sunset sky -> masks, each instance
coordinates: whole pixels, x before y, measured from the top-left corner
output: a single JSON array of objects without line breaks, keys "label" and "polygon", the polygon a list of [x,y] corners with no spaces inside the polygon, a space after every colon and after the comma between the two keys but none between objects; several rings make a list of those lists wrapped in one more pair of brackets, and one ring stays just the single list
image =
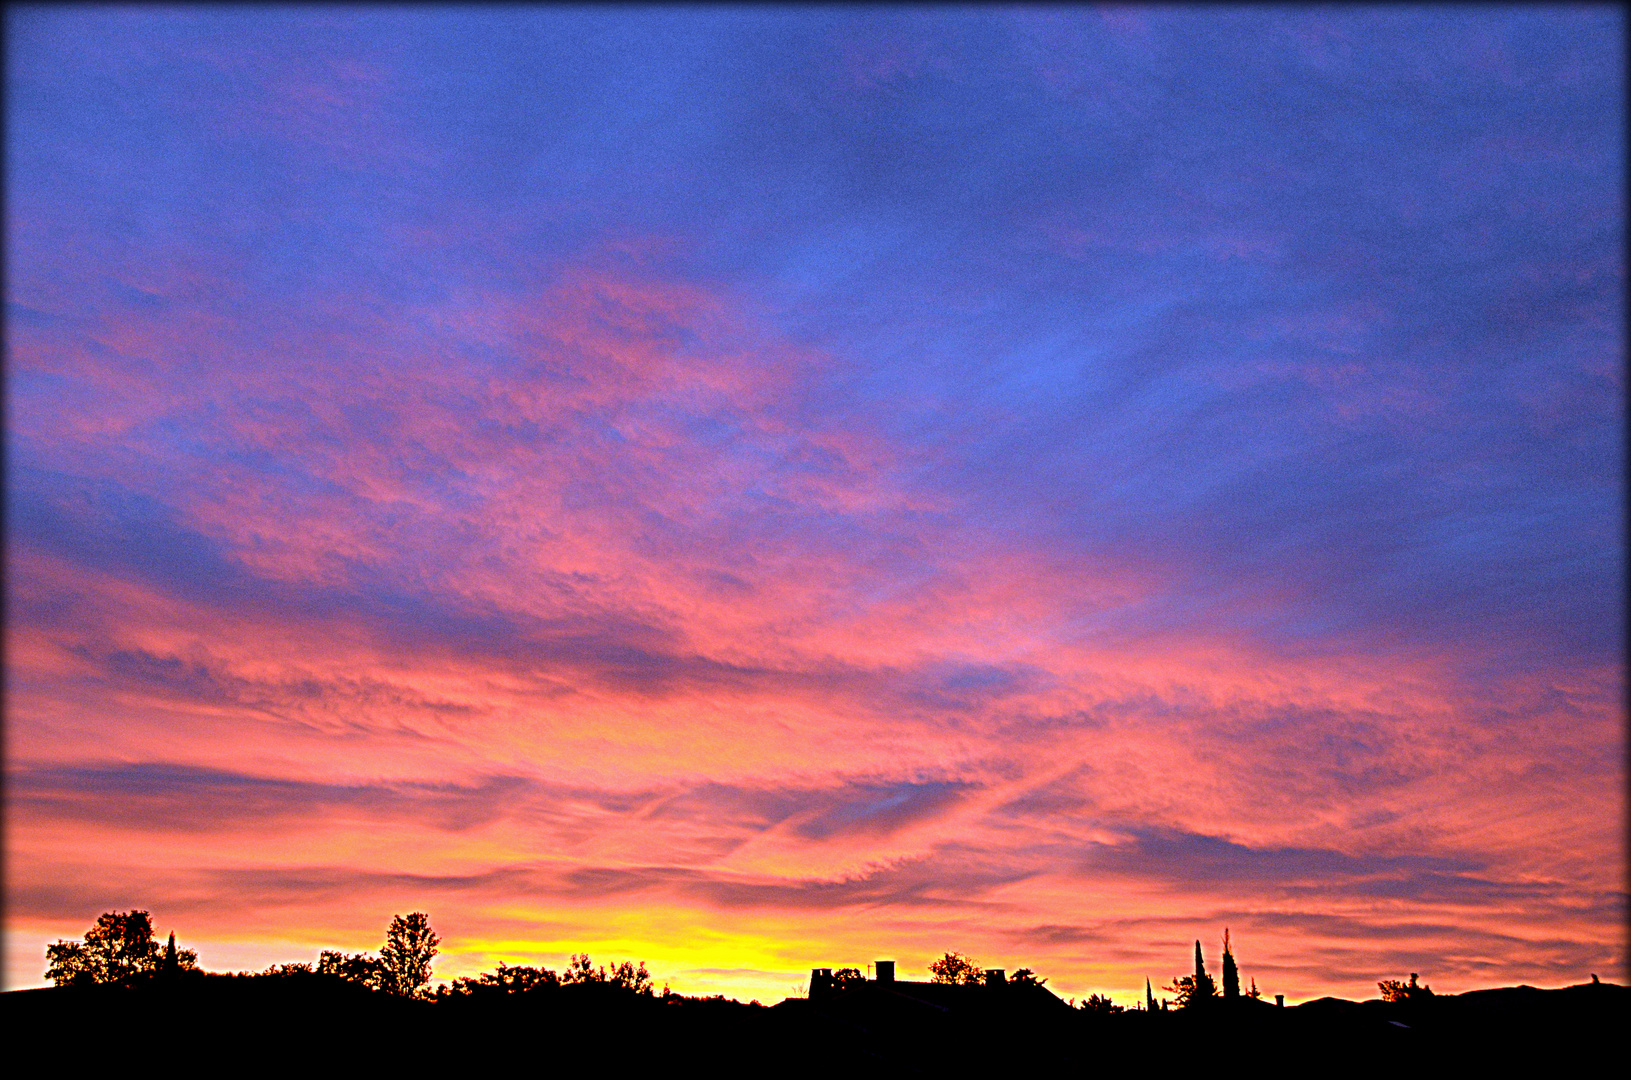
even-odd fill
[{"label": "sunset sky", "polygon": [[1227,926],[1245,979],[1289,999],[1376,996],[1375,981],[1416,972],[1437,991],[1624,978],[1624,16],[1617,7],[448,8],[7,8],[5,985],[41,985],[46,942],[80,936],[103,910],[141,908],[216,971],[378,948],[392,914],[425,910],[442,939],[439,979],[516,963],[641,960],[675,991],[780,1001],[824,968],[892,959],[913,979],[945,950],[1128,1003],[1187,970],[1197,937],[1214,965]]}]

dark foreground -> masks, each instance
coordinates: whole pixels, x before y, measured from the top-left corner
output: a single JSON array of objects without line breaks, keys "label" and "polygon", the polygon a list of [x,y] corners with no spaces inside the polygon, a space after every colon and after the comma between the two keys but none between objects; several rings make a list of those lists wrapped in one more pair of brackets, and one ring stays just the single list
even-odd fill
[{"label": "dark foreground", "polygon": [[1066,1008],[1002,1007],[941,1009],[880,991],[765,1007],[718,999],[640,997],[609,986],[575,986],[429,1002],[397,999],[328,977],[282,978],[199,975],[166,983],[18,991],[0,995],[12,1047],[37,1046],[79,1072],[154,1066],[185,1074],[281,1072],[324,1075],[455,1069],[462,1074],[523,1070],[529,1075],[585,1071],[655,1075],[671,1069],[746,1076],[999,1076],[1137,1074],[1197,1068],[1221,1074],[1363,1075],[1383,1069],[1463,1075],[1474,1068],[1497,1075],[1576,1068],[1620,1058],[1631,1010],[1631,990],[1611,984],[1485,990],[1409,1003],[1322,999],[1286,1009],[1246,1000],[1185,1012],[1096,1015]]}]

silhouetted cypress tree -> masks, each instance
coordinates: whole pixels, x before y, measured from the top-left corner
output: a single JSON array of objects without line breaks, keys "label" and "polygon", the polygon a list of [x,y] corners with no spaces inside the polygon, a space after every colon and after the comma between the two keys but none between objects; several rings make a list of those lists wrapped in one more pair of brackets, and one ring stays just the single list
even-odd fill
[{"label": "silhouetted cypress tree", "polygon": [[1223,995],[1226,1000],[1240,997],[1240,991],[1237,967],[1231,949],[1228,929],[1226,928],[1224,938],[1224,946],[1222,962]]},{"label": "silhouetted cypress tree", "polygon": [[1146,978],[1146,1008],[1148,1012],[1152,1012],[1156,1011],[1156,1007],[1149,978]]},{"label": "silhouetted cypress tree", "polygon": [[1183,997],[1182,1006],[1186,1008],[1217,997],[1217,986],[1205,969],[1200,943],[1197,939],[1195,946],[1195,971],[1190,992]]}]

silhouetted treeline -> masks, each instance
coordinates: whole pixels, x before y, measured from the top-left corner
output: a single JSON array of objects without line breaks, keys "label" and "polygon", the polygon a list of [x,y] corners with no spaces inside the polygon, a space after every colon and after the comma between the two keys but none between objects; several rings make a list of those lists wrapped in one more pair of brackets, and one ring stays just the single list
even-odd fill
[{"label": "silhouetted treeline", "polygon": [[[653,995],[652,981],[644,963],[621,962],[609,969],[605,966],[595,967],[586,954],[574,954],[565,971],[559,974],[551,969],[499,964],[496,971],[473,977],[461,977],[436,992],[438,999],[522,993],[575,985],[599,985],[640,996]],[[665,985],[663,994],[670,993]]]},{"label": "silhouetted treeline", "polygon": [[131,1032],[163,1032],[171,1060],[211,1060],[228,1069],[270,1048],[317,1071],[538,1068],[540,1061],[615,1060],[631,1068],[698,1067],[720,1074],[932,1076],[1041,1069],[1072,1073],[1161,1068],[1202,1060],[1222,1046],[1257,1071],[1368,1073],[1382,1069],[1509,1070],[1541,1054],[1550,1074],[1614,1049],[1631,996],[1624,987],[1596,981],[1553,991],[1521,987],[1437,996],[1413,973],[1408,983],[1382,979],[1380,1000],[1352,1002],[1329,998],[1281,1008],[1241,990],[1233,950],[1225,937],[1222,992],[1204,993],[1206,968],[1198,947],[1186,997],[1163,1008],[1147,983],[1145,1001],[1127,1009],[1098,994],[1071,1008],[1027,968],[1005,977],[953,952],[934,964],[930,982],[895,981],[892,964],[870,980],[854,967],[831,972],[820,993],[767,1006],[656,991],[643,962],[595,966],[586,955],[574,955],[565,970],[500,964],[496,971],[456,980],[432,994],[425,989],[437,939],[422,913],[394,919],[379,956],[324,951],[316,964],[281,964],[256,974],[202,973],[185,950],[157,944],[146,912],[105,914],[81,943],[58,942],[48,955],[60,987],[3,994],[12,1028],[41,1045],[72,1048],[80,1071],[128,1064]]},{"label": "silhouetted treeline", "polygon": [[[565,971],[500,963],[495,971],[459,978],[430,992],[431,968],[440,941],[423,912],[393,917],[378,955],[322,950],[315,964],[287,963],[271,966],[259,976],[283,978],[312,975],[337,979],[401,997],[443,1000],[538,992],[566,986],[600,986],[607,992],[654,996],[653,982],[644,962],[595,966],[586,954],[572,954]],[[59,986],[112,983],[161,974],[172,976],[197,967],[193,951],[177,949],[173,932],[162,954],[154,938],[148,911],[105,912],[80,943],[60,941],[47,948],[47,976]],[[929,965],[932,985],[972,987],[997,982],[1010,987],[1044,987],[1047,981],[1024,967],[1007,976],[1000,968],[989,971],[958,952],[948,952]],[[1196,940],[1193,972],[1164,988],[1176,994],[1176,1001],[1157,1004],[1146,985],[1146,1008],[1150,1011],[1197,1008],[1219,997]],[[822,969],[810,991],[838,992],[863,986],[867,981],[858,968]],[[1241,997],[1238,971],[1226,928],[1223,937],[1224,1001]],[[1409,986],[1390,980],[1379,984],[1386,1001],[1432,992],[1412,975]],[[1094,994],[1080,1004],[1083,1010],[1110,1016],[1125,1009],[1107,997]],[[1259,998],[1254,979],[1245,998]],[[662,997],[673,997],[665,984]]]}]

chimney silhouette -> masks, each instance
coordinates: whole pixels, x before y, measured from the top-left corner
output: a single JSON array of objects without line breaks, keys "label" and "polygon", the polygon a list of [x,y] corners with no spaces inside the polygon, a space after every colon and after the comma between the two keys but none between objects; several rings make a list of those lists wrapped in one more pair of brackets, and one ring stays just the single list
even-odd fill
[{"label": "chimney silhouette", "polygon": [[990,986],[997,986],[1004,985],[1006,981],[1004,969],[988,969],[985,973],[985,985]]},{"label": "chimney silhouette", "polygon": [[895,983],[895,962],[891,960],[879,960],[874,962],[876,974],[876,981],[880,983]]},{"label": "chimney silhouette", "polygon": [[812,972],[808,997],[813,1000],[825,997],[832,991],[833,980],[831,968],[814,968]]}]

